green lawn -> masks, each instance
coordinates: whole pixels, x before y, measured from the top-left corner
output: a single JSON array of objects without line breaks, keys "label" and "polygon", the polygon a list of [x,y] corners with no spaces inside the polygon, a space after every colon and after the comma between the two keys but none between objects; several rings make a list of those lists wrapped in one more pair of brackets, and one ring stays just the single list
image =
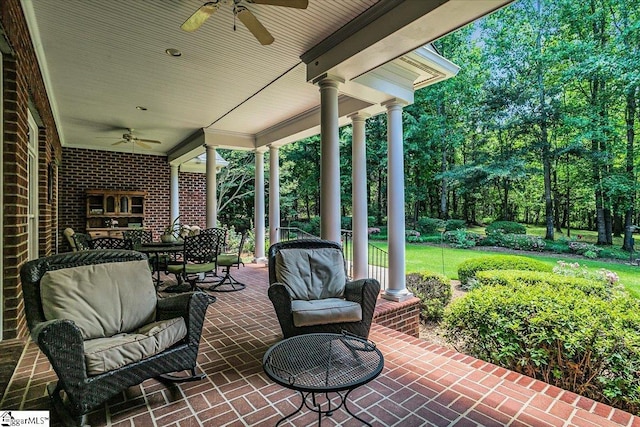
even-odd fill
[{"label": "green lawn", "polygon": [[[452,279],[457,279],[457,269],[459,264],[468,259],[484,256],[499,255],[503,253],[490,251],[457,249],[453,248],[420,244],[407,243],[406,248],[406,272],[429,271],[443,274]],[[603,268],[617,273],[620,278],[620,282],[635,296],[640,298],[640,267],[621,263],[609,262],[598,260],[578,259],[560,254],[531,255],[527,254],[526,256],[540,260],[553,266],[560,260],[571,262],[577,262],[591,269],[598,269]],[[370,242],[384,250],[388,250],[386,242]],[[518,254],[515,250],[512,254]]]}]

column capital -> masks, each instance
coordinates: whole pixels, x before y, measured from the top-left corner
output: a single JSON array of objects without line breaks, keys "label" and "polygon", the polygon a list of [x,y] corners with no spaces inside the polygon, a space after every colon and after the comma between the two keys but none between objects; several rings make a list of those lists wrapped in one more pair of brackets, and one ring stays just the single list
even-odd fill
[{"label": "column capital", "polygon": [[346,116],[354,122],[357,121],[364,121],[368,118],[371,117],[371,114],[365,112],[359,111]]},{"label": "column capital", "polygon": [[322,87],[325,86],[332,86],[337,87],[339,83],[344,83],[345,79],[341,77],[331,74],[326,73],[319,76],[312,81],[313,84],[316,84]]},{"label": "column capital", "polygon": [[267,146],[269,149],[269,151],[278,151],[280,147],[275,145],[269,144]]},{"label": "column capital", "polygon": [[264,147],[259,147],[254,149],[254,152],[259,154],[263,154],[268,151],[268,149]]},{"label": "column capital", "polygon": [[382,106],[388,108],[386,109],[391,110],[395,108],[401,108],[410,104],[406,101],[402,99],[398,98],[393,98],[381,103]]}]

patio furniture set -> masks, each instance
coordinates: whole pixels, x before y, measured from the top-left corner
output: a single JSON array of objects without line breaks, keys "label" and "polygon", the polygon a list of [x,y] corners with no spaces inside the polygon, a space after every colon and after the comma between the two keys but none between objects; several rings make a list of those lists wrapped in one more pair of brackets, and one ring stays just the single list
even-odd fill
[{"label": "patio furniture set", "polygon": [[[21,269],[26,314],[32,338],[49,360],[59,380],[47,387],[54,407],[68,423],[81,425],[85,415],[122,390],[151,378],[172,382],[195,381],[207,375],[198,371],[196,361],[203,322],[208,308],[216,299],[195,286],[180,294],[158,298],[147,256],[139,250],[145,248],[155,255],[157,264],[163,251],[150,249],[158,244],[141,241],[133,243],[138,250],[119,249],[92,249],[46,257],[28,262]],[[285,339],[266,350],[263,361],[263,369],[268,378],[283,386],[300,392],[301,404],[294,412],[283,417],[277,426],[289,419],[306,407],[318,414],[318,422],[342,407],[352,416],[367,425],[371,425],[352,412],[347,405],[347,398],[354,389],[376,378],[382,371],[384,360],[382,353],[367,339],[380,286],[375,279],[348,281],[341,246],[334,242],[307,239],[274,244],[269,250],[269,294]],[[173,266],[173,272],[181,272],[178,277],[188,278],[198,273],[183,266],[187,263],[211,262],[210,253],[203,248],[219,238],[214,232],[204,232],[197,239],[185,238],[183,264]],[[225,271],[223,281],[234,283],[228,269],[236,260],[230,255]]]},{"label": "patio furniture set", "polygon": [[[197,234],[172,241],[153,241],[151,230],[137,229],[127,230],[122,233],[124,237],[101,237],[93,238],[89,235],[84,233],[76,233],[68,227],[64,232],[73,251],[108,249],[114,249],[135,250],[148,255],[150,267],[156,274],[155,279],[156,287],[161,285],[160,275],[161,271],[174,274],[179,284],[164,290],[168,292],[180,292],[196,290],[196,285],[208,285],[207,290],[222,292],[242,290],[246,286],[234,279],[230,271],[232,267],[244,265],[241,258],[246,238],[246,232],[242,232],[237,252],[232,253],[225,251],[227,239],[227,229],[215,227],[202,230]],[[222,276],[218,276],[218,266],[223,269]]]}]

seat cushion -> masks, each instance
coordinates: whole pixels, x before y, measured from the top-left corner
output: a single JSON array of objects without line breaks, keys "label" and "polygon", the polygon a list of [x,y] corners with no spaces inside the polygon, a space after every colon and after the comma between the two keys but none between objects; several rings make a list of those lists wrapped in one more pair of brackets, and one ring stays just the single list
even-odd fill
[{"label": "seat cushion", "polygon": [[237,254],[219,254],[216,259],[218,266],[232,266],[239,263]]},{"label": "seat cushion", "polygon": [[286,286],[293,299],[300,300],[313,300],[329,298],[341,298],[344,294],[346,280],[344,260],[341,250],[334,248],[322,248],[318,249],[284,249],[279,251],[276,257],[276,264],[275,268],[276,280]]},{"label": "seat cushion", "polygon": [[312,300],[308,301],[300,300],[296,300],[292,301],[293,324],[297,327],[336,323],[351,322],[358,322],[362,320],[362,309],[360,304],[338,298],[326,298],[328,299]]},{"label": "seat cushion", "polygon": [[157,299],[151,273],[146,260],[118,262],[88,265],[49,271],[43,275],[41,282],[41,296],[44,315],[47,320],[60,319],[69,319],[75,322],[82,333],[84,339],[105,338],[121,333],[131,332],[155,320],[155,311]]},{"label": "seat cushion", "polygon": [[174,274],[181,274],[184,270],[187,274],[206,273],[215,270],[217,264],[213,263],[206,263],[198,264],[192,263],[194,264],[187,264],[186,267],[182,264],[172,264],[167,266],[167,271]]},{"label": "seat cushion", "polygon": [[144,326],[133,333],[116,335],[108,338],[101,338],[85,341],[84,355],[88,376],[96,375],[116,369],[152,356],[161,352],[183,339],[188,332],[183,318],[179,317],[163,321],[154,322]]}]

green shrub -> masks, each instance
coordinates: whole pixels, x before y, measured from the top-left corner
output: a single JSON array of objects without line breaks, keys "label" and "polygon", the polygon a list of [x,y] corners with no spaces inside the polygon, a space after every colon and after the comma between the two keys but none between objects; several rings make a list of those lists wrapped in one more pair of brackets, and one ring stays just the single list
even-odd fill
[{"label": "green shrub", "polygon": [[466,222],[465,220],[457,219],[451,219],[446,221],[445,227],[445,231],[453,231],[466,228]]},{"label": "green shrub", "polygon": [[487,226],[485,229],[485,233],[488,235],[497,234],[526,234],[526,227],[523,225],[515,222],[509,221],[495,221]]},{"label": "green shrub", "polygon": [[559,289],[565,286],[570,286],[583,292],[588,295],[593,295],[603,299],[611,299],[613,294],[611,285],[603,282],[585,278],[564,276],[559,274],[539,271],[509,270],[487,270],[476,272],[476,278],[477,282],[474,289],[484,286],[513,286],[524,285],[528,286],[547,285]]},{"label": "green shrub", "polygon": [[425,217],[420,217],[417,222],[416,227],[419,232],[423,234],[432,234],[439,233],[441,228],[444,228],[445,225],[443,220],[435,218]]},{"label": "green shrub", "polygon": [[352,217],[347,216],[343,216],[342,218],[341,216],[341,229],[346,230],[352,230]]},{"label": "green shrub", "polygon": [[594,259],[597,258],[602,248],[590,243],[580,242],[574,241],[570,241],[568,244],[571,251],[577,254],[582,255],[588,258]]},{"label": "green shrub", "polygon": [[547,242],[539,236],[520,234],[504,234],[494,233],[482,240],[482,246],[498,246],[518,250],[544,251]]},{"label": "green shrub", "polygon": [[540,261],[527,257],[512,255],[495,255],[469,259],[465,261],[458,266],[458,277],[462,284],[463,288],[469,285],[469,280],[474,277],[477,271],[492,270],[518,270],[541,271],[552,272],[552,267]]},{"label": "green shrub", "polygon": [[452,295],[450,280],[444,276],[435,273],[427,272],[422,272],[418,273],[411,273],[406,276],[406,286],[415,296],[421,300],[420,320],[424,322],[431,320],[439,320],[442,318],[445,306],[451,301]]},{"label": "green shrub", "polygon": [[507,286],[489,285],[477,288],[455,301],[445,310],[444,321],[445,335],[460,351],[489,362],[636,414],[640,413],[640,341],[640,303],[636,300],[619,294],[608,300],[584,292],[581,280],[564,277],[564,283],[527,283],[516,281]]},{"label": "green shrub", "polygon": [[445,240],[453,246],[457,248],[461,248],[465,249],[473,247],[481,240],[481,236],[476,233],[470,232],[464,229],[458,229],[454,231],[447,231],[444,236]]}]

